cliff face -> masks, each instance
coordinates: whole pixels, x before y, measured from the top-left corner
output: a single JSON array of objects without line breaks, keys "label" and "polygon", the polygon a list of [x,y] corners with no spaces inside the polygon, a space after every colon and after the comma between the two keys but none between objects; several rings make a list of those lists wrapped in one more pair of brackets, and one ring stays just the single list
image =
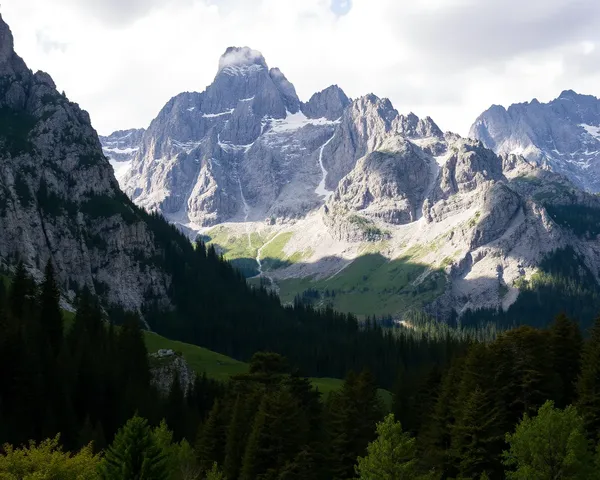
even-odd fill
[{"label": "cliff face", "polygon": [[570,90],[562,92],[557,98],[547,103],[541,103],[535,99],[530,102],[511,105],[507,109],[496,104],[480,115],[471,128],[470,136],[482,141],[484,145],[499,154],[516,154],[521,155],[543,167],[564,175],[579,187],[592,192],[600,192],[600,100],[590,95],[582,95]]},{"label": "cliff face", "polygon": [[169,280],[163,273],[149,266],[147,260],[157,253],[152,234],[131,203],[120,190],[108,160],[104,157],[98,137],[91,125],[88,114],[58,92],[50,76],[42,72],[32,73],[14,51],[12,35],[7,25],[0,19],[0,257],[8,265],[20,258],[38,277],[48,259],[54,260],[63,290],[70,295],[85,285],[105,297],[107,302],[120,304],[128,308],[138,309],[147,294],[165,298]]}]

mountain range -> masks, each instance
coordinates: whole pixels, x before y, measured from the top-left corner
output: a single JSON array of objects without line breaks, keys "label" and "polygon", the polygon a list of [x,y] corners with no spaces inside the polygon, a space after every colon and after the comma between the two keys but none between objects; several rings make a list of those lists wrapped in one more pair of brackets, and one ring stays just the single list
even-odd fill
[{"label": "mountain range", "polygon": [[[286,303],[300,297],[311,303],[361,315],[390,315],[400,320],[406,312],[423,309],[440,318],[483,308],[506,311],[516,302],[524,286],[533,284],[543,264],[557,251],[573,248],[573,261],[587,266],[596,283],[600,266],[596,224],[600,203],[594,193],[594,155],[600,121],[600,100],[566,91],[554,102],[491,108],[475,121],[469,139],[440,129],[431,118],[400,114],[388,100],[371,94],[352,100],[336,84],[316,93],[305,103],[298,98],[294,87],[278,68],[269,68],[262,54],[247,47],[231,48],[221,56],[214,81],[202,93],[184,92],[171,99],[145,131],[117,132],[102,139],[105,153],[116,163],[122,189],[141,208],[158,211],[192,238],[199,236],[216,247],[246,274],[250,283],[270,286]],[[583,226],[568,219],[583,212],[589,220]],[[113,143],[124,137],[140,139],[136,142]]]}]

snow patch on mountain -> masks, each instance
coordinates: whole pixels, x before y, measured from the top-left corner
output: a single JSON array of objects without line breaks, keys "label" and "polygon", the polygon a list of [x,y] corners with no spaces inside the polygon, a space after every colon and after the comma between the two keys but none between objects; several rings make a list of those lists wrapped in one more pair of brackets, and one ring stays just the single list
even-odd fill
[{"label": "snow patch on mountain", "polygon": [[270,126],[270,132],[273,134],[288,132],[301,129],[309,125],[321,126],[324,125],[335,125],[339,123],[339,120],[332,121],[325,118],[321,118],[313,119],[306,117],[302,110],[294,114],[287,112],[286,117],[282,119],[267,119],[267,121]]}]

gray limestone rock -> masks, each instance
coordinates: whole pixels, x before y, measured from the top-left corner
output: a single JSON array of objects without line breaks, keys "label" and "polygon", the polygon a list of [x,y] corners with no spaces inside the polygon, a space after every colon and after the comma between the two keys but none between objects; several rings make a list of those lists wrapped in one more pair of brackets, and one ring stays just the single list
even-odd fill
[{"label": "gray limestone rock", "polygon": [[482,141],[484,145],[499,154],[521,154],[528,160],[551,169],[564,175],[580,187],[593,192],[600,192],[600,100],[593,96],[577,94],[570,89],[561,93],[559,97],[548,103],[541,103],[535,99],[531,102],[511,105],[508,109],[495,105],[479,116],[471,128],[470,136]]},{"label": "gray limestone rock", "polygon": [[90,123],[89,115],[56,91],[54,83],[48,74],[40,72],[33,75],[12,49],[12,37],[7,25],[0,19],[0,106],[1,128],[0,137],[0,261],[6,265],[14,264],[16,259],[21,259],[36,278],[40,279],[46,263],[51,259],[56,267],[60,286],[67,296],[74,296],[74,290],[85,286],[102,295],[107,302],[119,304],[128,309],[139,310],[147,295],[152,295],[168,306],[167,288],[170,278],[150,263],[144,266],[144,260],[154,256],[157,250],[152,233],[119,188],[108,160],[104,156],[96,133]]},{"label": "gray limestone rock", "polygon": [[333,85],[320,92],[313,94],[309,101],[302,105],[302,112],[309,118],[325,118],[329,120],[338,120],[343,114],[350,101],[341,88],[336,85]]}]

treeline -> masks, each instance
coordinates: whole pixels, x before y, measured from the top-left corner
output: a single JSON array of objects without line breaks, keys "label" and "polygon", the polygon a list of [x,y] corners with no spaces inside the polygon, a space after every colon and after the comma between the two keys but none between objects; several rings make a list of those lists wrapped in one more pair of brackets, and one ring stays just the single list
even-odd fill
[{"label": "treeline", "polygon": [[166,337],[200,345],[246,362],[256,351],[272,351],[282,354],[306,376],[343,378],[350,372],[368,368],[382,387],[392,388],[397,368],[413,369],[424,363],[442,364],[465,347],[465,341],[449,335],[443,338],[433,340],[409,331],[392,333],[376,325],[371,329],[363,329],[354,316],[339,313],[330,308],[318,310],[299,301],[292,306],[283,307],[278,297],[265,289],[249,287],[243,275],[219,255],[212,246],[207,248],[201,241],[193,247],[186,237],[157,214],[139,213],[147,218],[163,254],[152,261],[172,276],[170,294],[175,310],[165,311],[160,300],[149,298],[144,316],[153,330]]},{"label": "treeline", "polygon": [[[550,401],[560,409],[574,405],[587,439],[596,445],[600,429],[600,320],[596,321],[588,340],[583,341],[578,325],[564,315],[559,315],[549,329],[541,330],[526,325],[504,333],[491,343],[474,343],[465,355],[455,359],[449,369],[443,371],[434,365],[416,381],[401,372],[394,400],[394,413],[406,431],[416,438],[416,456],[420,473],[435,473],[437,478],[477,478],[503,479],[506,474],[503,453],[508,447],[506,437],[525,416],[534,417],[541,406]],[[512,478],[589,478],[568,476],[549,477],[543,476]]]},{"label": "treeline", "polygon": [[[81,291],[72,323],[64,324],[53,268],[50,262],[46,268],[44,281],[38,287],[20,263],[7,290],[0,282],[0,446],[0,474],[12,474],[8,478],[27,478],[42,469],[64,468],[64,475],[57,470],[50,478],[171,479],[198,478],[211,472],[231,478],[344,478],[352,473],[357,456],[365,453],[368,442],[374,438],[375,423],[385,414],[374,377],[366,370],[357,375],[350,373],[340,391],[332,394],[325,401],[307,378],[301,376],[277,353],[257,353],[251,359],[249,373],[234,377],[227,385],[209,380],[203,375],[197,376],[185,397],[178,377],[174,378],[168,395],[162,397],[152,385],[150,368],[138,316],[129,313],[122,315],[118,327],[106,317],[97,299],[86,290]],[[165,468],[166,458],[171,458],[172,466]],[[139,478],[140,468],[150,469]]]},{"label": "treeline", "polygon": [[195,435],[197,427],[212,405],[214,398],[224,387],[199,375],[185,403],[180,388],[174,388],[170,397],[162,400],[151,384],[147,353],[138,317],[130,313],[123,316],[123,325],[116,327],[106,319],[97,299],[84,289],[79,297],[72,325],[64,326],[59,294],[52,265],[48,263],[43,282],[38,287],[22,265],[18,266],[8,289],[0,281],[0,444],[7,442],[18,444],[28,441],[54,437],[60,431],[63,446],[69,449],[79,448],[93,440],[96,448],[103,449],[121,425],[137,411],[156,423],[164,417],[188,428],[177,433],[179,437]]},{"label": "treeline", "polygon": [[502,330],[521,325],[529,325],[544,328],[558,312],[564,311],[570,317],[579,319],[582,328],[587,329],[592,325],[595,317],[600,310],[600,288],[594,274],[586,263],[584,258],[570,246],[555,251],[547,255],[540,264],[539,271],[528,280],[521,281],[517,286],[520,290],[518,298],[506,311],[485,309],[464,312],[459,320],[453,319],[461,328],[477,327],[481,325],[491,324]]}]

